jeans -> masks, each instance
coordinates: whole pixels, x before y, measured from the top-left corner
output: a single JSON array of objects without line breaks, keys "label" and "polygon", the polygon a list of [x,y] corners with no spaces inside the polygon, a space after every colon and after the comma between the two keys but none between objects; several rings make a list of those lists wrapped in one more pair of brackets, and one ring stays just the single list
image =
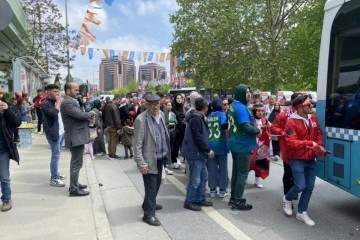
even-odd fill
[{"label": "jeans", "polygon": [[1,198],[2,202],[7,202],[5,201],[11,200],[11,196],[10,177],[10,173],[9,169],[10,165],[9,152],[2,152],[4,153],[0,153],[0,173],[1,191],[2,195]]},{"label": "jeans", "polygon": [[189,179],[186,196],[185,203],[201,202],[201,201],[205,200],[206,183],[208,179],[208,174],[206,166],[206,160],[204,159],[187,159],[189,166]]},{"label": "jeans", "polygon": [[50,146],[51,152],[50,169],[51,175],[51,179],[58,179],[59,177],[58,166],[60,155],[62,144],[64,140],[64,134],[63,134],[61,135],[60,135],[58,140],[52,140],[48,138],[47,139],[48,142]]},{"label": "jeans", "polygon": [[240,153],[232,152],[233,164],[231,182],[231,199],[233,199],[237,202],[239,202],[243,199],[243,195],[245,188],[246,182],[248,177],[249,169],[251,154],[249,153]]},{"label": "jeans", "polygon": [[155,217],[156,199],[160,187],[161,181],[163,164],[163,160],[158,160],[157,163],[158,174],[143,174],[143,179],[145,191],[144,201],[142,206],[144,210],[144,217],[146,218]]},{"label": "jeans", "polygon": [[133,156],[132,145],[124,145],[125,154],[125,158],[129,158],[129,151],[130,153],[130,157],[132,157]]},{"label": "jeans", "polygon": [[225,154],[221,155],[215,155],[215,157],[214,158],[207,161],[208,178],[208,185],[211,190],[216,188],[217,187],[218,187],[222,190],[226,190],[228,183],[227,155],[228,154]]},{"label": "jeans", "polygon": [[302,193],[299,201],[298,208],[298,212],[301,213],[307,210],[308,206],[314,187],[316,176],[316,164],[315,160],[291,160],[291,167],[294,179],[294,185],[285,196],[286,200],[290,201],[296,198],[301,191]]}]

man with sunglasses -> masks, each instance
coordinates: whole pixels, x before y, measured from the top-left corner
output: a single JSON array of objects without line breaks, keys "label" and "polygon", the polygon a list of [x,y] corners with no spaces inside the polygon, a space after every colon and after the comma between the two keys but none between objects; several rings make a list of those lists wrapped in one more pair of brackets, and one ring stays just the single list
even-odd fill
[{"label": "man with sunglasses", "polygon": [[287,216],[292,216],[292,200],[296,199],[301,192],[296,218],[309,226],[314,226],[315,223],[307,214],[308,205],[310,200],[315,183],[316,175],[316,159],[317,155],[321,156],[325,155],[325,149],[321,146],[323,142],[323,138],[318,119],[312,110],[312,102],[306,95],[296,97],[292,104],[295,111],[289,118],[285,126],[286,139],[288,150],[288,157],[291,161],[291,168],[294,179],[294,185],[283,198],[283,210]]}]

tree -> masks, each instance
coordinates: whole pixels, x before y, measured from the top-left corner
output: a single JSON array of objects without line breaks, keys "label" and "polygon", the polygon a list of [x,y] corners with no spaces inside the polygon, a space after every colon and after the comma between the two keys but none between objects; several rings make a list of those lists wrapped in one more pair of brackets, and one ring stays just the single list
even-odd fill
[{"label": "tree", "polygon": [[138,85],[135,79],[131,80],[130,80],[127,85],[127,87],[130,93],[131,92],[137,92],[138,88]]},{"label": "tree", "polygon": [[162,84],[164,85],[160,85],[158,91],[164,94],[166,94],[170,91],[169,90],[174,88],[174,85],[172,84]]},{"label": "tree", "polygon": [[123,97],[124,95],[125,97],[128,92],[129,94],[129,89],[126,87],[118,87],[114,89],[113,88],[112,93],[115,95],[119,95]]},{"label": "tree", "polygon": [[[62,66],[67,66],[67,49],[69,40],[66,35],[65,28],[60,22],[62,15],[57,5],[51,0],[21,0],[23,8],[28,17],[28,22],[32,25],[32,29],[20,34],[23,39],[32,39],[32,45],[28,48],[26,53],[22,53],[22,55],[26,55],[33,56],[35,59],[40,60],[39,63],[45,69],[52,71],[56,71]],[[75,55],[70,56],[70,61],[74,61]],[[74,33],[76,31],[70,31],[70,33]]]},{"label": "tree", "polygon": [[[174,24],[174,37],[171,44],[172,54],[177,56],[184,55],[184,59],[177,70],[195,69],[197,73],[192,76],[197,87],[206,85],[211,88],[222,89],[232,88],[240,83],[248,84],[255,88],[267,90],[271,89],[272,93],[276,93],[279,87],[284,88],[288,86],[289,67],[295,60],[290,57],[289,46],[297,47],[296,29],[304,27],[299,20],[303,20],[305,15],[307,23],[321,19],[323,15],[322,11],[313,10],[320,5],[324,6],[324,1],[306,0],[267,0],[263,1],[251,0],[210,0],[206,1],[184,0],[177,0],[179,8],[170,18],[170,22]],[[306,41],[313,42],[315,50],[320,43],[312,38],[319,39],[318,33],[322,30],[320,24],[313,24],[312,34],[307,35]],[[312,86],[312,77],[303,76],[307,86]],[[307,65],[317,66],[317,62],[313,56]]]}]

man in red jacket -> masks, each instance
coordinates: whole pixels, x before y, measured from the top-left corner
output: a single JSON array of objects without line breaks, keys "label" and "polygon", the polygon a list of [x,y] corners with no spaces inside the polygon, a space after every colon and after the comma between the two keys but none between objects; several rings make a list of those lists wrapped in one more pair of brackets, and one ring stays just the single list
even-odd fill
[{"label": "man in red jacket", "polygon": [[316,163],[315,161],[318,154],[324,155],[325,149],[321,146],[323,142],[323,138],[318,119],[312,110],[312,102],[306,95],[296,97],[292,104],[295,113],[291,114],[285,126],[286,139],[287,143],[287,156],[291,162],[291,168],[294,179],[294,185],[283,198],[283,209],[286,215],[291,216],[292,214],[292,202],[301,192],[296,218],[309,226],[314,226],[315,222],[307,215],[307,210],[308,206],[314,186],[316,177]]},{"label": "man in red jacket", "polygon": [[[271,126],[270,130],[271,134],[277,135],[281,136],[278,138],[279,142],[281,157],[283,161],[283,166],[284,170],[283,179],[284,195],[286,195],[290,189],[294,184],[292,171],[291,170],[290,161],[287,156],[287,147],[285,135],[285,125],[290,115],[293,114],[294,110],[292,106],[289,106],[287,109],[281,112],[276,116],[276,120],[275,121]],[[299,93],[294,93],[291,97],[291,104],[295,98],[303,94]]]}]

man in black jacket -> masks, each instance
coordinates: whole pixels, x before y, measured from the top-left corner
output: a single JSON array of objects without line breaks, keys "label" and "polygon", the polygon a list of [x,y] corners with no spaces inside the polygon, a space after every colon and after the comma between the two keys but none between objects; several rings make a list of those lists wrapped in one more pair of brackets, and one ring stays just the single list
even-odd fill
[{"label": "man in black jacket", "polygon": [[11,195],[10,176],[10,159],[12,159],[19,163],[19,155],[15,144],[12,137],[13,131],[10,129],[19,127],[21,123],[21,117],[19,112],[15,106],[7,101],[3,96],[4,92],[0,87],[0,173],[1,191],[2,195],[1,198],[2,202],[1,211],[4,212],[10,210],[12,207]]},{"label": "man in black jacket", "polygon": [[43,124],[44,130],[46,137],[51,149],[50,171],[51,173],[50,186],[60,187],[64,187],[65,183],[62,181],[66,178],[58,173],[58,166],[62,144],[64,140],[64,128],[60,112],[61,98],[59,92],[59,87],[55,84],[49,84],[46,89],[48,94],[48,96],[41,105],[41,109],[43,116]]}]

